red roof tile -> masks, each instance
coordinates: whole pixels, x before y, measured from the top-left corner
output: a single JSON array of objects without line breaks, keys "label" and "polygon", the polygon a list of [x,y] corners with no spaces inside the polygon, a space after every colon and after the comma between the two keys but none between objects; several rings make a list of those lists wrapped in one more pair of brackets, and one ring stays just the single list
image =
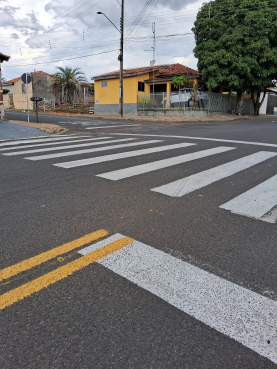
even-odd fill
[{"label": "red roof tile", "polygon": [[174,64],[172,64],[168,66],[168,68],[160,70],[158,75],[156,76],[159,77],[171,76],[182,75],[189,75],[187,76],[195,75],[199,75],[199,72],[191,68],[190,68],[178,63]]},{"label": "red roof tile", "polygon": [[[150,67],[146,67],[131,69],[124,69],[123,71],[123,75],[135,74],[140,73],[149,72],[153,71],[153,68],[151,65]],[[101,75],[95,76],[95,78],[118,76],[119,76],[119,71],[114,71],[116,72],[113,72]],[[167,65],[162,65],[158,66],[155,66],[154,68],[155,70],[159,70],[161,68],[167,67]]]},{"label": "red roof tile", "polygon": [[[185,75],[191,76],[194,75],[199,75],[199,72],[191,68],[185,66],[181,64],[177,63],[177,64],[155,66],[154,69],[156,71],[158,70],[159,72],[156,78],[161,79],[159,78],[164,78],[168,76]],[[133,69],[124,69],[123,72],[123,76],[126,75],[133,75],[140,74],[153,71],[153,67],[151,66],[149,67],[145,67]],[[114,71],[116,72],[113,72],[101,75],[95,76],[95,78],[99,79],[107,77],[115,77],[119,76],[119,71]]]}]

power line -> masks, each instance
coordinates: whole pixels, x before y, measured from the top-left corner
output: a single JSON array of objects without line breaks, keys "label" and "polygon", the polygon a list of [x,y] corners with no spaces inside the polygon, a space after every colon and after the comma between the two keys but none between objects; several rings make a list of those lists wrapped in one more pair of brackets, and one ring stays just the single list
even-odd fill
[{"label": "power line", "polygon": [[116,51],[118,51],[118,49],[113,49],[115,50],[111,50],[99,53],[91,54],[88,55],[75,57],[62,59],[53,61],[49,61],[45,62],[31,64],[17,65],[8,65],[4,67],[6,68],[12,68],[16,67],[29,66],[43,64],[55,63],[57,62],[69,60],[78,59],[87,57],[92,56],[109,53]]}]

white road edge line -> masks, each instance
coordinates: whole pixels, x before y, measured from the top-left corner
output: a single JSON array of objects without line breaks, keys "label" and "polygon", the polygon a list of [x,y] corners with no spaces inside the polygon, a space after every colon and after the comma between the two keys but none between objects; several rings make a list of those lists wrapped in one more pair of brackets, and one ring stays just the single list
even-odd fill
[{"label": "white road edge line", "polygon": [[127,127],[132,126],[136,126],[134,125],[119,125],[115,126],[111,126],[95,127],[90,127],[84,128],[88,130],[97,129],[101,129],[112,128],[116,127],[115,128]]},{"label": "white road edge line", "polygon": [[243,144],[255,145],[273,147],[277,148],[277,144],[262,143],[256,142],[241,141],[233,140],[220,139],[206,138],[201,137],[183,136],[163,135],[158,135],[142,134],[138,134],[120,133],[112,133],[112,135],[123,135],[152,137],[174,138],[187,139],[210,141],[221,142],[231,143],[238,144],[236,143]]}]

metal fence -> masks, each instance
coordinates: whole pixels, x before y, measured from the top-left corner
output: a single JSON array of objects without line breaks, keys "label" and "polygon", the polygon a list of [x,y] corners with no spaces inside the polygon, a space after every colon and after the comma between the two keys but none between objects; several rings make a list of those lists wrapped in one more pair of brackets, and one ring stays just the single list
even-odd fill
[{"label": "metal fence", "polygon": [[[204,110],[212,112],[217,112],[232,113],[235,111],[236,103],[236,96],[221,94],[199,90],[195,92],[192,88],[178,92],[161,92],[152,94],[138,94],[137,106],[139,111],[156,110]],[[243,114],[248,115],[254,114],[253,104],[251,99],[244,99],[243,110]]]}]

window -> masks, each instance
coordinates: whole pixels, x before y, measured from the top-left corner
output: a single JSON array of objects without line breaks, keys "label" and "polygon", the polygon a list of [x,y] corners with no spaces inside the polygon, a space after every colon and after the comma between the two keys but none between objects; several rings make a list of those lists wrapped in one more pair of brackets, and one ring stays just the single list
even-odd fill
[{"label": "window", "polygon": [[26,92],[25,88],[25,84],[23,82],[21,85],[22,89],[22,93],[25,93]]},{"label": "window", "polygon": [[143,82],[138,82],[138,91],[145,92],[145,83]]},{"label": "window", "polygon": [[108,82],[106,81],[102,81],[101,84],[102,89],[103,88],[108,86]]}]

